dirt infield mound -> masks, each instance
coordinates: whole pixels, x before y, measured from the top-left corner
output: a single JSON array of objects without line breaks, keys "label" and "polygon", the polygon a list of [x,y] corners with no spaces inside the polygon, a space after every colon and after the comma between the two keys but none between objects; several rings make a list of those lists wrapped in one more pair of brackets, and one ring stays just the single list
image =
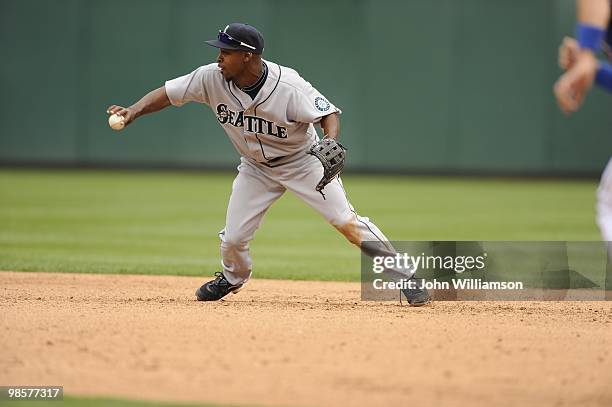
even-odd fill
[{"label": "dirt infield mound", "polygon": [[466,406],[511,406],[612,405],[612,302],[439,302],[427,308],[400,307],[399,303],[368,303],[359,301],[359,285],[354,283],[303,282],[252,280],[242,292],[218,303],[197,303],[192,292],[203,280],[183,277],[92,275],[0,272],[2,285],[0,331],[2,354],[0,361],[0,385],[64,385],[66,394],[250,405],[307,406],[441,405]]}]

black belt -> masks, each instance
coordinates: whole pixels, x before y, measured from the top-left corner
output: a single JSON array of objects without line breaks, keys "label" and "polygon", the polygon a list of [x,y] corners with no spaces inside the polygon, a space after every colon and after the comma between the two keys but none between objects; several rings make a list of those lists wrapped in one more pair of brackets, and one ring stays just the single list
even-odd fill
[{"label": "black belt", "polygon": [[261,164],[263,164],[269,167],[275,167],[274,165],[270,165],[270,164],[278,161],[283,159],[287,157],[288,156],[279,156],[281,157],[277,157],[267,160],[267,162],[261,162]]},{"label": "black belt", "polygon": [[267,161],[267,162],[271,163],[269,162],[275,162],[284,158],[288,156],[281,156],[279,157],[273,158]]}]

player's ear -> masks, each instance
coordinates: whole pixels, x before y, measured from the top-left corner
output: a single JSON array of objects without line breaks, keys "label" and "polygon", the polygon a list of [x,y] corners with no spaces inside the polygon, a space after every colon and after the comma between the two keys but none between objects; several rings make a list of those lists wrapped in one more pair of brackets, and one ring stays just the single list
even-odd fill
[{"label": "player's ear", "polygon": [[252,58],[253,54],[250,52],[246,52],[245,55],[245,62],[251,61],[249,60]]}]

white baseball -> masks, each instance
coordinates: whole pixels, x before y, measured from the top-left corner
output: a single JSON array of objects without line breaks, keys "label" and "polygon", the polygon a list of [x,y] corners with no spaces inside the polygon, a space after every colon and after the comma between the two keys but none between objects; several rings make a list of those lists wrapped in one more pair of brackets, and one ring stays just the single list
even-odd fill
[{"label": "white baseball", "polygon": [[124,128],[125,126],[124,117],[120,115],[116,114],[113,114],[109,116],[108,121],[110,127],[114,130],[120,130]]}]

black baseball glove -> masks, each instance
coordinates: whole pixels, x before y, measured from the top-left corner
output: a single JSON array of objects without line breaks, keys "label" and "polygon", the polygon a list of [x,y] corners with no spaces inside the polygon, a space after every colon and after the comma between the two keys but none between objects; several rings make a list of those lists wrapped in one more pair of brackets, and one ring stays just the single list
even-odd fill
[{"label": "black baseball glove", "polygon": [[307,153],[313,155],[322,163],[324,171],[323,177],[315,187],[316,191],[320,192],[325,200],[325,196],[323,190],[327,184],[331,182],[334,178],[340,174],[344,167],[346,159],[346,149],[339,143],[335,140],[330,138],[324,138],[312,146]]}]

